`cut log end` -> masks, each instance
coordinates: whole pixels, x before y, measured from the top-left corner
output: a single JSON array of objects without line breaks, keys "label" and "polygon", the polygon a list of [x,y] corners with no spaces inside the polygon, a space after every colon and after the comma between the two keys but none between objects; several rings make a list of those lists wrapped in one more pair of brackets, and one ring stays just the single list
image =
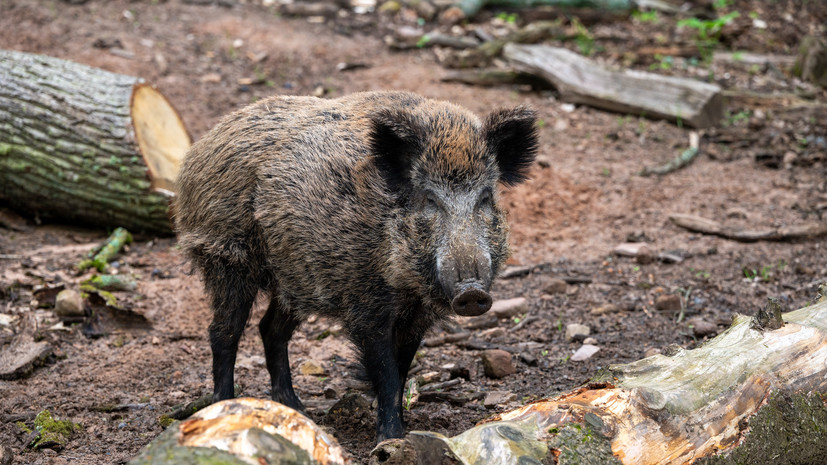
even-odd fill
[{"label": "cut log end", "polygon": [[152,187],[172,191],[176,177],[187,150],[191,144],[191,138],[179,115],[167,99],[150,85],[142,84],[137,84],[133,92],[131,106],[131,114],[134,126],[136,139],[139,149],[150,172]]}]

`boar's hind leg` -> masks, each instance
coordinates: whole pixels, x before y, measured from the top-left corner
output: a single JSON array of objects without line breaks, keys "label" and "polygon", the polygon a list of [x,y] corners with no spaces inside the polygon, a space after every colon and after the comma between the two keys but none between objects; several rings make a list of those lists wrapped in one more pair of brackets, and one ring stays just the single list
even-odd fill
[{"label": "boar's hind leg", "polygon": [[297,410],[303,410],[303,406],[293,389],[288,356],[288,343],[294,331],[301,322],[288,313],[284,311],[277,297],[273,297],[266,313],[259,324],[260,333],[264,344],[267,367],[271,377],[271,395],[272,399]]},{"label": "boar's hind leg", "polygon": [[258,285],[249,281],[249,270],[221,263],[204,266],[205,283],[212,299],[213,319],[209,327],[209,333],[213,359],[214,400],[219,401],[234,397],[233,378],[238,345],[258,290]]}]

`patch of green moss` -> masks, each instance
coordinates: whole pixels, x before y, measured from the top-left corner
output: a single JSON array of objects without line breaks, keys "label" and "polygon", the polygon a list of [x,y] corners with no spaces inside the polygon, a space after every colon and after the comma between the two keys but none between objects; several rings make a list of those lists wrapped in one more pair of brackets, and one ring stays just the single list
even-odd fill
[{"label": "patch of green moss", "polygon": [[557,461],[557,465],[623,465],[612,453],[610,440],[604,436],[591,423],[587,422],[583,425],[572,423],[568,424],[561,428],[554,428],[554,431],[549,431],[556,436],[548,444],[549,448],[561,451]]},{"label": "patch of green moss", "polygon": [[159,423],[162,428],[166,429],[176,421],[172,418],[166,415],[161,415],[159,419]]},{"label": "patch of green moss", "polygon": [[763,463],[770,463],[774,465],[811,464],[827,464],[827,408],[818,393],[798,394],[774,393],[763,408],[749,420],[749,430],[741,444],[729,453],[705,458],[695,462],[700,465],[747,465]]},{"label": "patch of green moss", "polygon": [[32,430],[22,421],[17,421],[15,424],[23,433],[28,434],[32,433]]},{"label": "patch of green moss", "polygon": [[39,434],[38,438],[32,443],[31,447],[36,449],[45,448],[62,448],[68,441],[71,437],[73,433],[79,426],[67,420],[63,420],[55,419],[48,410],[44,410],[36,415],[34,422],[35,429]]}]

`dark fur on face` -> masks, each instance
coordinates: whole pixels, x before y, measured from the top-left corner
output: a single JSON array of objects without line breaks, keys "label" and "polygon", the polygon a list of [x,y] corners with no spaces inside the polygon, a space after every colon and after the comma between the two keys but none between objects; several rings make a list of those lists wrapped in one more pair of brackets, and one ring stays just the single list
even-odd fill
[{"label": "dark fur on face", "polygon": [[461,107],[400,92],[360,93],[334,100],[297,97],[269,98],[228,116],[191,148],[179,177],[176,205],[176,225],[182,249],[202,273],[215,315],[210,330],[216,400],[232,397],[233,368],[238,342],[257,293],[262,289],[272,300],[260,326],[274,399],[299,409],[302,405],[293,391],[286,346],[295,328],[312,313],[341,319],[358,351],[379,398],[377,438],[401,437],[401,394],[409,365],[427,329],[467,302],[461,296],[487,296],[486,292],[508,254],[506,217],[499,203],[498,184],[512,185],[524,180],[537,150],[536,114],[524,108],[494,112],[483,121]]}]

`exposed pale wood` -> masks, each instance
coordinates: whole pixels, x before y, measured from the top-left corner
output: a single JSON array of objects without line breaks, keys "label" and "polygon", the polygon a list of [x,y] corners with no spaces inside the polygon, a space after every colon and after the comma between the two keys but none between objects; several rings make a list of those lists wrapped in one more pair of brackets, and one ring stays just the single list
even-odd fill
[{"label": "exposed pale wood", "polygon": [[58,218],[103,227],[124,226],[136,232],[171,233],[168,215],[169,192],[181,161],[190,143],[190,138],[178,115],[162,94],[138,78],[122,75],[55,58],[12,51],[0,51],[0,137],[0,197],[17,209],[46,218]]},{"label": "exposed pale wood", "polygon": [[[309,419],[295,410],[273,401],[248,398],[238,398],[219,402],[195,413],[187,420],[173,424],[129,463],[133,465],[187,465],[225,463],[248,463],[254,465],[262,463],[281,464],[295,464],[344,465],[352,463],[347,454],[335,440]],[[223,451],[232,455],[221,454],[222,461],[218,461],[201,452],[209,449]]]},{"label": "exposed pale wood", "polygon": [[586,58],[566,49],[540,45],[507,44],[504,49],[504,56],[519,68],[545,78],[557,88],[563,100],[588,105],[607,110],[669,120],[699,128],[714,126],[724,116],[724,105],[719,86],[691,79],[671,77],[631,70],[612,71]]},{"label": "exposed pale wood", "polygon": [[693,215],[692,214],[670,214],[670,220],[676,225],[691,231],[707,234],[716,235],[729,239],[745,242],[753,242],[762,240],[773,241],[778,241],[798,239],[808,239],[817,238],[827,234],[827,222],[791,226],[758,230],[748,230],[735,228],[712,220]]},{"label": "exposed pale wood", "polygon": [[[693,351],[680,350],[671,356],[657,355],[630,364],[613,366],[592,384],[552,399],[539,401],[499,415],[451,438],[428,432],[411,432],[405,439],[382,443],[372,455],[371,464],[427,464],[434,457],[440,457],[443,463],[469,465],[547,463],[555,456],[555,463],[581,464],[612,463],[643,465],[676,465],[694,463],[697,459],[737,448],[742,440],[750,442],[749,431],[759,424],[758,417],[780,396],[822,393],[827,389],[827,299],[783,315],[784,325],[776,330],[756,330],[751,318],[739,315],[728,330]],[[776,444],[762,443],[762,449],[770,452],[765,457],[791,454],[789,434],[811,435],[810,442],[823,445],[827,439],[827,412],[821,399],[816,398],[813,414],[803,415],[804,420],[791,431],[781,429],[783,421],[774,425],[780,438]],[[822,463],[827,456],[827,447],[822,450],[797,451],[808,458],[774,463]],[[791,410],[771,413],[794,418],[803,418],[792,403]]]}]

